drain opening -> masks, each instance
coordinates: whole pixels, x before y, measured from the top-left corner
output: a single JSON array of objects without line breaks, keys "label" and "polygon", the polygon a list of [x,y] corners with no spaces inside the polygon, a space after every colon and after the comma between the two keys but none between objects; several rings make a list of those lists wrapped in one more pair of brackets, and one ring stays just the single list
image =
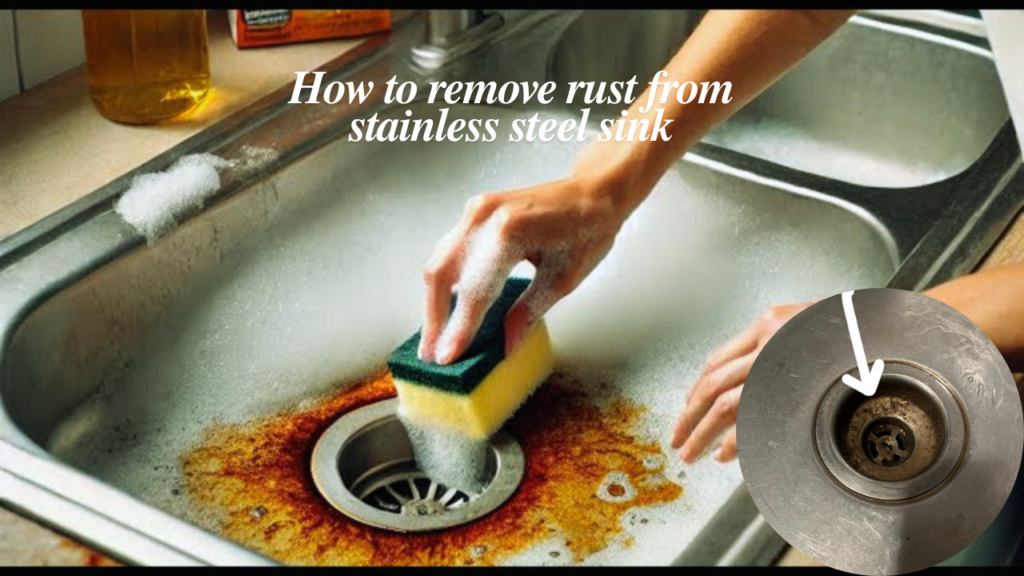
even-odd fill
[{"label": "drain opening", "polygon": [[874,394],[867,397],[837,380],[822,399],[815,421],[815,444],[822,461],[835,480],[861,495],[884,500],[902,500],[916,497],[936,487],[953,471],[965,448],[965,423],[959,406],[946,385],[933,373],[911,364],[886,360],[885,371]]},{"label": "drain opening", "polygon": [[913,453],[914,444],[911,429],[905,424],[895,418],[883,418],[868,424],[864,429],[864,438],[862,442],[866,454],[874,463],[886,467],[898,466],[906,463]]},{"label": "drain opening", "polygon": [[839,406],[834,430],[835,438],[841,457],[856,471],[870,478],[887,481],[896,481],[910,478],[924,471],[933,463],[946,443],[946,427],[942,407],[937,397],[911,378],[895,375],[883,376],[874,395],[867,397],[861,394],[849,394]]},{"label": "drain opening", "polygon": [[380,510],[400,514],[423,516],[442,513],[462,507],[470,501],[470,495],[456,489],[445,486],[432,480],[419,470],[389,474],[367,489],[356,495],[360,500]]},{"label": "drain opening", "polygon": [[521,481],[524,471],[524,459],[520,445],[508,434],[500,432],[491,439],[484,473],[485,485],[480,494],[469,493],[435,481],[418,469],[407,432],[396,415],[397,400],[391,399],[358,409],[345,415],[329,427],[320,438],[313,452],[312,473],[317,488],[333,507],[355,520],[377,527],[403,532],[445,529],[467,523],[492,512],[511,496]]}]

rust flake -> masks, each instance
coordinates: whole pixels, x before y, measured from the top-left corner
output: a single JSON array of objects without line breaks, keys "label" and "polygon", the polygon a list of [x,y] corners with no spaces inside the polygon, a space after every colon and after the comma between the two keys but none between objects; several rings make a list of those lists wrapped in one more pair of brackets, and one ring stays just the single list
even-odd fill
[{"label": "rust flake", "polygon": [[[305,565],[493,565],[554,536],[560,537],[577,563],[623,536],[622,515],[631,508],[671,502],[681,497],[683,488],[663,477],[661,468],[644,467],[645,458],[662,453],[657,443],[637,438],[631,431],[644,409],[619,399],[602,408],[589,399],[581,383],[558,373],[542,386],[509,423],[508,430],[519,440],[527,457],[524,480],[512,498],[495,512],[470,524],[432,533],[400,534],[363,525],[334,510],[318,493],[309,472],[310,455],[318,438],[338,417],[361,406],[396,396],[390,373],[383,372],[313,407],[239,425],[220,425],[209,428],[200,444],[181,458],[186,489],[196,507],[219,518],[210,527],[255,550],[286,563]],[[626,475],[637,490],[629,502],[607,502],[596,497],[603,478],[613,470]],[[622,545],[633,546],[633,538],[627,536]]]}]

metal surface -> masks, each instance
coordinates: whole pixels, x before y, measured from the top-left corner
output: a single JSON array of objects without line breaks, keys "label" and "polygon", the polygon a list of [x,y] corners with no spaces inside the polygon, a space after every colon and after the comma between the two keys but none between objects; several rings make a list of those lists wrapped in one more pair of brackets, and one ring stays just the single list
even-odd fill
[{"label": "metal surface", "polygon": [[[196,565],[240,565],[249,566],[272,565],[270,560],[225,539],[214,538],[186,522],[163,513],[106,484],[47,458],[36,455],[5,442],[0,442],[0,499],[13,510],[39,520],[64,534],[68,534],[100,551],[134,564],[183,566]],[[197,540],[197,533],[206,536]]]},{"label": "metal surface", "polygon": [[421,69],[432,71],[442,67],[479,48],[492,39],[497,31],[504,23],[503,17],[498,13],[484,14],[483,10],[475,9],[445,10],[428,10],[427,19],[427,43],[412,48],[412,58]]},{"label": "metal surface", "polygon": [[911,24],[924,25],[933,29],[937,28],[952,31],[979,38],[988,38],[985,24],[981,18],[942,9],[926,10],[896,9],[870,9],[859,11],[860,14],[879,18],[905,25]]},{"label": "metal surface", "polygon": [[[868,362],[884,358],[888,380],[880,390],[883,409],[861,396],[833,387],[842,374],[856,370],[840,294],[814,304],[783,326],[762,350],[750,372],[739,407],[737,433],[740,461],[747,489],[770,525],[793,546],[817,561],[844,571],[862,574],[901,574],[931,566],[951,557],[981,535],[1005,504],[1018,473],[1024,442],[1024,423],[1015,383],[997,347],[968,319],[943,303],[917,293],[898,290],[872,289],[856,291],[853,298]],[[832,471],[846,461],[819,449],[852,421],[842,416],[844,407],[856,418],[871,413],[855,432],[871,434],[886,424],[897,419],[914,433],[915,447],[904,466],[913,464],[931,439],[943,441],[932,463],[914,476],[880,480],[856,472],[865,462],[846,468],[845,479],[854,479],[853,490]],[[827,427],[815,427],[822,415],[838,414]],[[872,464],[878,476],[901,469]]]},{"label": "metal surface", "polygon": [[[343,142],[353,120],[390,113],[378,89],[363,104],[289,105],[290,84],[62,210],[0,242],[0,450],[0,501],[120,559],[140,563],[256,563],[268,561],[130,494],[91,471],[62,462],[48,451],[48,443],[67,416],[96,394],[122,395],[121,407],[101,416],[108,421],[139,414],[157,421],[166,413],[163,395],[111,388],[123,355],[154,326],[171,296],[200,282],[234,247],[261,240],[264,230],[313,185],[334,187],[375,158],[387,158],[388,148]],[[1004,113],[992,61],[983,40],[969,42],[936,28],[927,31],[856,17],[827,50],[812,54],[809,64],[785,80],[734,126],[758,136],[757,119],[803,128],[807,139],[841,158],[845,147],[895,159],[914,152],[928,167],[921,183],[901,188],[866,185],[801,167],[797,157],[759,155],[714,138],[696,146],[681,164],[692,181],[760,189],[766,199],[787,196],[821,202],[872,229],[872,249],[894,262],[889,286],[920,290],[972,269],[1024,204],[1019,146]],[[397,24],[391,33],[373,35],[353,51],[322,67],[328,72],[323,81],[384,82],[394,76],[418,83],[421,95],[430,81],[584,81],[616,79],[658,69],[692,29],[700,13],[663,11],[602,13],[501,11],[502,25],[477,45],[455,41],[445,65],[424,71],[412,54],[429,34],[423,13]],[[222,187],[203,210],[185,219],[172,238],[152,246],[111,211],[111,204],[136,175],[165,169],[184,154],[206,152],[241,160],[247,146],[274,149],[278,157],[258,170],[232,169],[221,174]],[[699,557],[713,563],[765,562],[782,543],[767,532],[741,486],[693,542],[680,542],[682,562]],[[883,92],[852,95],[836,91],[864,79],[877,86],[904,81],[908,70],[921,71],[927,91],[908,83]],[[228,397],[228,403],[276,405],[263,397],[284,392],[270,389],[255,394]],[[117,451],[93,465],[115,470]],[[458,171],[482,168],[452,164],[452,183]],[[561,110],[578,116],[579,102]],[[538,107],[513,108],[519,116]],[[280,403],[309,391],[295,390]],[[956,74],[938,64],[953,62]],[[415,171],[416,161],[400,167]]]},{"label": "metal surface", "polygon": [[358,521],[380,528],[402,532],[428,531],[449,528],[473,521],[493,511],[511,497],[522,479],[525,466],[524,455],[518,443],[505,432],[499,432],[491,439],[485,472],[486,486],[480,494],[469,494],[433,481],[419,470],[406,432],[396,413],[399,400],[391,399],[364,407],[345,415],[328,428],[317,443],[312,456],[312,476],[319,491],[336,509]]},{"label": "metal surface", "polygon": [[459,36],[474,27],[482,23],[485,17],[481,9],[460,9],[448,10],[437,9],[427,11],[427,32],[428,40],[431,44],[438,45],[452,44],[457,43]]}]

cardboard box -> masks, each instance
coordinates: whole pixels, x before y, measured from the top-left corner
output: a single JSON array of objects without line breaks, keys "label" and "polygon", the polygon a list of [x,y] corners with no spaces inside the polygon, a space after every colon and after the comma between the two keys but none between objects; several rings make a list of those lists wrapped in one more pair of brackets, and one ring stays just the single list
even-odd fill
[{"label": "cardboard box", "polygon": [[262,9],[258,10],[229,10],[229,19],[232,36],[238,48],[245,48],[285,44],[334,38],[359,36],[390,29],[392,22],[391,10],[356,10]]}]

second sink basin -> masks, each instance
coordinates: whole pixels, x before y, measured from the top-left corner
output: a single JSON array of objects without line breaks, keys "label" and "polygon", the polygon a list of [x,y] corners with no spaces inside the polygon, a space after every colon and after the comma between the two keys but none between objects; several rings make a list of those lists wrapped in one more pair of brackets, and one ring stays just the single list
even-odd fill
[{"label": "second sink basin", "polygon": [[[861,185],[894,188],[921,186],[943,180],[961,172],[979,158],[1009,116],[996,70],[988,52],[969,43],[856,16],[772,87],[703,140],[805,171]],[[559,84],[578,81],[622,81],[637,75],[638,93],[671,58],[700,21],[698,12],[670,11],[587,11],[566,30],[551,60],[550,75]],[[599,108],[605,116],[617,116],[620,106]]]}]

